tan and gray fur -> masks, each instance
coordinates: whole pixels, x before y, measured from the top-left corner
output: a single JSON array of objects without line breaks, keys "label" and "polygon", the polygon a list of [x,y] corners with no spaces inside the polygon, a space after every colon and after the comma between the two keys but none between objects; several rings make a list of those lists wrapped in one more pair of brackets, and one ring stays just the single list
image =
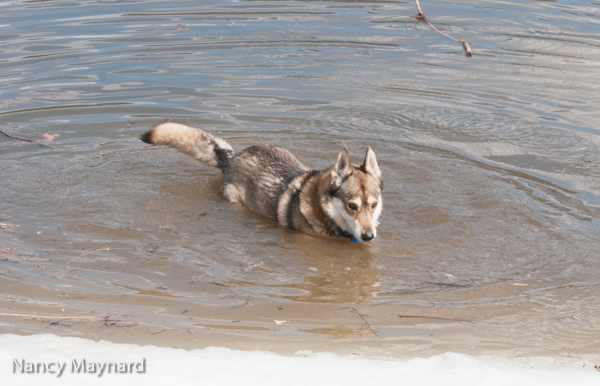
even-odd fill
[{"label": "tan and gray fur", "polygon": [[221,189],[223,195],[229,202],[237,202],[251,210],[266,216],[285,226],[308,234],[322,236],[353,237],[357,240],[370,241],[377,236],[378,218],[382,210],[382,188],[381,173],[373,150],[368,146],[363,164],[359,166],[351,164],[347,148],[343,148],[333,166],[321,171],[310,169],[295,158],[288,150],[273,145],[252,146],[236,153],[227,142],[200,129],[176,123],[168,122],[158,125],[139,138],[146,143],[170,146],[207,164],[221,169],[223,173]]}]

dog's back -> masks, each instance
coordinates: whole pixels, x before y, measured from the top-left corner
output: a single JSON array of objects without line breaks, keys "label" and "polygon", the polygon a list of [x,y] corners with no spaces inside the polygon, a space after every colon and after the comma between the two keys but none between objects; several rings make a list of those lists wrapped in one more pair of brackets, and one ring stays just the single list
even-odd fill
[{"label": "dog's back", "polygon": [[273,145],[253,146],[236,153],[226,141],[202,130],[184,125],[170,122],[166,122],[158,125],[139,138],[143,141],[155,145],[166,145],[174,148],[206,164],[220,168],[223,172],[223,179],[221,189],[223,195],[229,202],[237,202],[252,210],[277,221],[277,211],[279,198],[286,189],[290,181],[310,169],[294,157],[288,150]]},{"label": "dog's back", "polygon": [[277,221],[277,210],[280,197],[293,179],[309,170],[288,151],[282,148],[270,145],[252,146],[234,155],[223,170],[222,192],[225,198],[233,202],[238,202],[250,209]]}]

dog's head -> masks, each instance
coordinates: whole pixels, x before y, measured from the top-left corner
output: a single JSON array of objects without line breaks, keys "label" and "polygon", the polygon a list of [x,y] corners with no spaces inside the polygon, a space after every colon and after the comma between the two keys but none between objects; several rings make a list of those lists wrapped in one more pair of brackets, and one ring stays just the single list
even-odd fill
[{"label": "dog's head", "polygon": [[373,150],[368,146],[363,164],[359,166],[351,164],[348,150],[344,147],[339,154],[335,165],[331,170],[331,184],[329,189],[327,211],[340,229],[351,234],[358,240],[369,241],[375,238],[377,234],[376,228],[378,224],[377,220],[382,210],[382,199],[381,194],[382,188],[381,173]]}]

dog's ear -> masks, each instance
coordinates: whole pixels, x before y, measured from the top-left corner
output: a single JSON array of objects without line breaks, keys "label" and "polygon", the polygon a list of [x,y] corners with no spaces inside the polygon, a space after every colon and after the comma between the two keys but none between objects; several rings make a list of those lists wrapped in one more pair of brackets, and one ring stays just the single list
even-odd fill
[{"label": "dog's ear", "polygon": [[381,172],[378,166],[377,160],[374,152],[369,145],[367,149],[364,162],[360,169],[370,174],[378,180],[381,180]]},{"label": "dog's ear", "polygon": [[336,163],[334,167],[334,184],[337,186],[341,185],[342,181],[344,180],[353,173],[353,169],[350,161],[350,157],[348,151],[346,147],[344,147],[337,157]]}]

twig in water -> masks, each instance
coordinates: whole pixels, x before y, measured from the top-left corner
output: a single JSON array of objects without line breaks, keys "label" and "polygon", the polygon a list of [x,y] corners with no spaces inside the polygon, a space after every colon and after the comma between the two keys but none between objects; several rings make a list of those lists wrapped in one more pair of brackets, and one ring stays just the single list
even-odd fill
[{"label": "twig in water", "polygon": [[127,325],[116,325],[119,323],[124,323],[123,321],[114,319],[110,319],[110,316],[106,316],[106,317],[102,319],[104,323],[103,326],[108,327],[132,327],[137,325],[137,323],[135,323]]},{"label": "twig in water", "polygon": [[243,307],[248,305],[250,298],[250,296],[247,296],[245,303],[237,306],[231,307],[229,308],[232,309]]},{"label": "twig in water", "polygon": [[198,280],[206,275],[206,273],[203,274],[197,277],[192,277],[193,280],[189,283],[191,284],[194,284],[196,280]]},{"label": "twig in water", "polygon": [[225,287],[230,288],[233,290],[241,291],[246,292],[251,292],[235,285],[230,285],[217,282],[208,282],[208,284],[211,284]]},{"label": "twig in water", "polygon": [[29,139],[13,135],[10,135],[6,133],[5,132],[0,130],[0,133],[9,138],[26,142],[33,143],[34,143],[34,141]]},{"label": "twig in water", "polygon": [[250,266],[244,270],[246,271],[250,270],[250,269],[255,267],[260,266],[263,264],[263,261],[260,261],[260,263],[255,264],[251,266]]},{"label": "twig in water", "polygon": [[115,325],[117,323],[113,323],[109,325],[108,322],[113,322],[110,318],[109,320],[110,316],[108,315],[104,318],[103,319],[104,323],[103,325],[107,327],[110,327]]},{"label": "twig in water", "polygon": [[433,319],[437,320],[456,321],[467,322],[472,323],[472,321],[463,319],[457,319],[438,317],[425,316],[411,315],[399,315],[398,313],[398,317],[403,318],[418,318]]},{"label": "twig in water", "polygon": [[208,284],[219,285],[217,286],[222,286],[230,288],[235,288],[233,287],[232,286],[221,283],[215,282],[208,282]]},{"label": "twig in water", "polygon": [[423,13],[419,3],[419,0],[415,0],[418,13],[418,15],[412,15],[412,17],[418,20],[423,21],[429,25],[431,29],[454,41],[461,43],[467,57],[472,57],[472,50],[469,42],[463,39],[457,39],[448,34],[445,33],[436,28],[427,18]]},{"label": "twig in water", "polygon": [[455,287],[467,287],[467,285],[455,284],[451,283],[447,283],[428,281],[424,281],[424,283],[429,284],[444,286]]},{"label": "twig in water", "polygon": [[361,319],[365,322],[367,326],[372,332],[375,336],[379,337],[377,333],[373,330],[368,321],[353,307],[352,309],[356,312]]},{"label": "twig in water", "polygon": [[68,320],[68,318],[64,319],[62,319],[52,322],[49,323],[48,326],[53,326],[51,325],[60,326],[71,327],[70,325],[62,324],[60,323],[66,320]]}]

